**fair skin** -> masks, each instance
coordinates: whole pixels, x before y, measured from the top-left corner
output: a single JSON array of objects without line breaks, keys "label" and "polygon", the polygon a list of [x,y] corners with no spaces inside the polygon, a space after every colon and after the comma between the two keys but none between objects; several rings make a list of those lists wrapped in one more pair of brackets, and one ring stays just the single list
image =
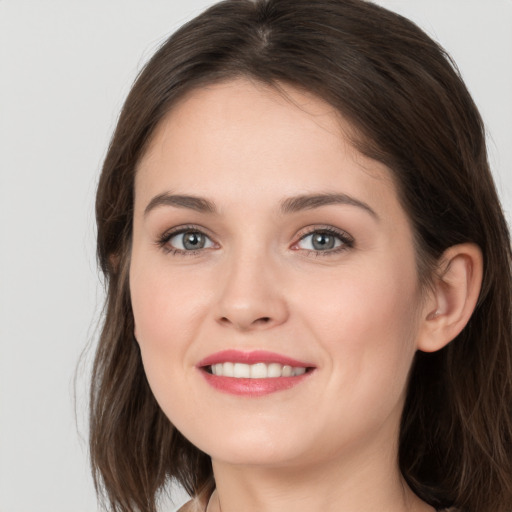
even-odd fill
[{"label": "fair skin", "polygon": [[[381,512],[429,511],[434,510],[414,495],[402,478],[397,463],[397,438],[408,373],[416,350],[440,350],[463,328],[474,307],[481,277],[481,258],[478,249],[468,244],[449,249],[440,265],[442,272],[428,293],[419,286],[412,230],[400,203],[388,168],[358,153],[347,140],[348,125],[325,102],[287,86],[287,99],[278,91],[244,79],[195,90],[176,105],[161,123],[137,169],[130,285],[137,337],[150,387],[167,417],[192,443],[211,456],[217,486],[208,511],[245,512],[310,511]],[[211,376],[212,369],[201,361],[227,350],[245,354],[260,350],[291,359],[306,367],[304,375],[272,380],[293,383],[266,389],[269,379],[247,380],[247,386],[232,387],[235,377]]]}]

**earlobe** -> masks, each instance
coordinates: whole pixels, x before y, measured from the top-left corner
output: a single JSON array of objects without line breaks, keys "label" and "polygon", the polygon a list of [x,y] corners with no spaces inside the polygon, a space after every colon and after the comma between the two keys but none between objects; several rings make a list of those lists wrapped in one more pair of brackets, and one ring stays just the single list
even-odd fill
[{"label": "earlobe", "polygon": [[433,280],[432,290],[425,304],[417,347],[420,351],[433,352],[441,349],[456,337],[466,325],[470,318],[477,303],[481,286],[483,271],[483,260],[481,250],[476,244],[468,243],[450,247],[443,254],[439,263],[439,270]]}]

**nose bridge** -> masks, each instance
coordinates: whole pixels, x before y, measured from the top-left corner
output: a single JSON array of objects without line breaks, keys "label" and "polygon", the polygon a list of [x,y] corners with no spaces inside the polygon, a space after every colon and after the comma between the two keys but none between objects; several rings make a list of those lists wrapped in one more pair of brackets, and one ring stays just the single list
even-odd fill
[{"label": "nose bridge", "polygon": [[254,244],[240,245],[232,250],[226,259],[225,267],[222,273],[221,293],[219,299],[218,319],[222,324],[229,325],[241,330],[247,330],[278,325],[285,321],[288,315],[287,304],[284,296],[280,278],[281,274],[277,260],[265,246]]}]

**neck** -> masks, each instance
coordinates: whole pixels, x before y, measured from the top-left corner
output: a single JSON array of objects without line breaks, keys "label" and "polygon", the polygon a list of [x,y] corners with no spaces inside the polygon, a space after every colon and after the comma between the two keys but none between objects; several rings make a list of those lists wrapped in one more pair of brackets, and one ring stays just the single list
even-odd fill
[{"label": "neck", "polygon": [[368,512],[378,510],[382,512],[431,512],[435,510],[419,499],[410,489],[401,476],[396,459],[396,449],[392,446],[388,453],[376,452],[367,454],[359,460],[371,462],[360,463],[349,456],[342,459],[335,457],[327,463],[324,459],[321,464],[288,465],[284,464],[277,467],[258,467],[246,465],[233,465],[220,461],[212,460],[216,485],[216,490],[210,501],[208,512],[279,512],[290,510],[296,512],[309,512],[313,510],[321,510],[325,512]]}]

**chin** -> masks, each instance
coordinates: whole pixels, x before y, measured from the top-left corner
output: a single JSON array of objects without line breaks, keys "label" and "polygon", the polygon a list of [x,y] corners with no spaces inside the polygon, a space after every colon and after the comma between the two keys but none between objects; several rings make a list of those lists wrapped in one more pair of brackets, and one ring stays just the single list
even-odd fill
[{"label": "chin", "polygon": [[[300,458],[304,448],[304,437],[298,432],[291,432],[289,427],[283,430],[284,426],[279,424],[270,426],[266,423],[251,421],[248,417],[246,421],[239,422],[228,420],[220,423],[217,417],[210,422],[205,415],[203,420],[199,425],[181,424],[175,425],[189,441],[214,460],[236,465],[262,466],[283,465]],[[208,429],[203,428],[208,424]]]},{"label": "chin", "polygon": [[239,443],[224,443],[220,446],[218,445],[212,448],[208,453],[212,460],[231,465],[260,467],[264,468],[290,466],[296,465],[302,459],[299,454],[304,448],[297,446],[295,449],[290,446],[286,447],[276,446],[274,441],[252,440],[251,444],[243,446]]}]

